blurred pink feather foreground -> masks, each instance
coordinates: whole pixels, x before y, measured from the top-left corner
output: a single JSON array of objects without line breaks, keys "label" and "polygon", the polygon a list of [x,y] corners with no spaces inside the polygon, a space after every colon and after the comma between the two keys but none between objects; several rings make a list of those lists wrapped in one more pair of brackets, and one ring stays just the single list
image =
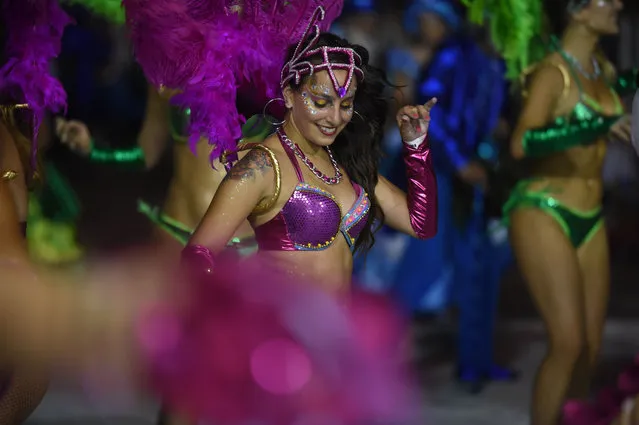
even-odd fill
[{"label": "blurred pink feather foreground", "polygon": [[405,323],[385,298],[355,292],[342,302],[318,290],[311,282],[288,281],[281,272],[271,271],[257,258],[220,264],[213,273],[191,282],[179,282],[176,299],[180,299],[180,308],[169,304],[158,308],[141,323],[139,334],[146,357],[151,360],[148,384],[171,406],[195,419],[230,425],[256,422],[283,425],[322,423],[343,424],[410,424],[417,414],[416,393],[400,363],[397,351],[406,330]]}]

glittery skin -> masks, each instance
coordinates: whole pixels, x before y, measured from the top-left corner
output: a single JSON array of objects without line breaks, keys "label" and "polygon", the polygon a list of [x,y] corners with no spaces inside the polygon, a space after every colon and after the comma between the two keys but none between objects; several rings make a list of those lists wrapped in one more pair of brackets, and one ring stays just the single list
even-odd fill
[{"label": "glittery skin", "polygon": [[417,149],[404,144],[404,158],[408,183],[408,190],[407,199],[411,225],[417,237],[421,239],[426,239],[435,236],[437,232],[437,184],[436,177],[433,170],[431,154],[428,143],[425,141]]},{"label": "glittery skin", "polygon": [[[309,90],[302,90],[301,95],[305,107],[309,114],[316,118],[331,114],[332,108],[335,107],[331,96],[331,88],[322,84],[312,83],[308,89]],[[345,96],[341,96],[341,98],[347,97],[348,101],[344,100],[346,106],[339,101],[340,112],[345,115],[344,119],[349,121],[353,113],[353,103],[352,99],[355,94],[355,90],[351,88]],[[317,105],[317,102],[326,102],[321,106]],[[317,96],[317,100],[313,98]]]},{"label": "glittery skin", "polygon": [[311,92],[317,95],[330,96],[331,94],[331,88],[325,85],[316,83],[312,83],[310,87]]},{"label": "glittery skin", "polygon": [[312,115],[316,115],[319,113],[319,109],[315,107],[311,98],[308,92],[304,91],[301,93],[302,99],[303,97],[303,102],[308,112]]},{"label": "glittery skin", "polygon": [[341,232],[352,250],[358,237],[365,225],[370,207],[370,202],[366,193],[359,185],[353,184],[358,196],[357,200],[348,212],[342,218],[342,213],[334,195],[317,187],[304,182],[299,165],[294,155],[286,145],[282,144],[295,168],[299,182],[296,186],[293,193],[280,212],[270,221],[254,228],[256,239],[260,250],[301,251],[323,250],[329,247]]}]

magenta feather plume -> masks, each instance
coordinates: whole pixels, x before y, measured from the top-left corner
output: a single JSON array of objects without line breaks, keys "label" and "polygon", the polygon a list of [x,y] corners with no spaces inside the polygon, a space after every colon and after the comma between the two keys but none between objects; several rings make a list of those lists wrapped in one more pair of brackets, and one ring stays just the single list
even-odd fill
[{"label": "magenta feather plume", "polygon": [[59,54],[64,27],[73,21],[60,7],[57,0],[4,0],[3,9],[4,22],[7,32],[7,37],[5,49],[7,60],[0,69],[0,93],[18,103],[27,103],[34,117],[34,123],[32,155],[32,164],[34,168],[37,149],[35,142],[40,124],[46,111],[57,113],[66,110],[66,94],[60,82],[50,75],[50,62]]},{"label": "magenta feather plume", "polygon": [[236,109],[237,89],[249,87],[253,97],[264,104],[278,93],[280,73],[288,46],[298,41],[307,24],[307,20],[318,6],[326,7],[328,14],[321,27],[326,30],[341,11],[343,0],[313,0],[290,2],[271,0],[234,2],[227,0],[123,0],[137,59],[151,84],[181,90],[171,101],[175,106],[192,109],[188,131],[192,149],[203,136],[213,147],[210,160],[216,159],[226,150],[236,148],[236,142],[241,136],[241,125],[245,119]]},{"label": "magenta feather plume", "polygon": [[[159,305],[140,321],[138,329],[141,352],[148,367],[147,384],[168,406],[192,421],[233,425],[256,423],[284,425],[327,423],[350,425],[378,423],[382,424],[411,424],[419,417],[419,398],[409,370],[398,361],[400,342],[406,338],[407,324],[388,299],[361,292],[350,293],[347,299],[335,298],[319,289],[318,282],[302,281],[282,274],[257,256],[243,259],[226,258],[215,263],[215,274],[202,274],[194,261],[181,270],[174,282],[175,292],[170,301]],[[175,299],[183,300],[182,304],[176,304]]]}]

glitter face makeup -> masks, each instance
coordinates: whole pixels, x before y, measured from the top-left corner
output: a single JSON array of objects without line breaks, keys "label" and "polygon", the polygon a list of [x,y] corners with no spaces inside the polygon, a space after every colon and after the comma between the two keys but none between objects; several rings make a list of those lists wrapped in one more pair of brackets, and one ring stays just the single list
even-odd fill
[{"label": "glitter face makeup", "polygon": [[[334,89],[330,77],[326,71],[312,75],[299,91],[293,94],[293,106],[291,112],[295,123],[301,134],[308,140],[318,145],[329,146],[352,118],[354,109],[354,99],[357,87],[356,80],[342,98]],[[341,83],[347,78],[347,73],[341,70],[334,73]]]},{"label": "glitter face makeup", "polygon": [[338,104],[345,119],[350,119],[353,113],[353,100],[355,95],[355,91],[352,86],[349,91],[344,95],[342,99],[337,99],[335,95],[335,91],[329,86],[311,81],[310,84],[302,89],[301,94],[304,104],[310,115],[318,115],[323,113],[330,112],[330,108]]}]

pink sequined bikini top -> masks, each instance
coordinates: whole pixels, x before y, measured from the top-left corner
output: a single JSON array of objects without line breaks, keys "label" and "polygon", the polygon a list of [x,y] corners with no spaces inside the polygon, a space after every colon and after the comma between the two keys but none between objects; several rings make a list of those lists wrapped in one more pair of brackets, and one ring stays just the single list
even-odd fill
[{"label": "pink sequined bikini top", "polygon": [[352,207],[343,215],[334,195],[318,187],[306,183],[295,155],[283,142],[282,145],[294,167],[298,179],[298,183],[291,196],[278,214],[272,219],[265,223],[254,228],[256,240],[260,250],[283,251],[317,251],[327,249],[341,232],[352,251],[356,241],[366,223],[370,206],[370,200],[362,187],[352,182],[357,195],[357,199]]}]

